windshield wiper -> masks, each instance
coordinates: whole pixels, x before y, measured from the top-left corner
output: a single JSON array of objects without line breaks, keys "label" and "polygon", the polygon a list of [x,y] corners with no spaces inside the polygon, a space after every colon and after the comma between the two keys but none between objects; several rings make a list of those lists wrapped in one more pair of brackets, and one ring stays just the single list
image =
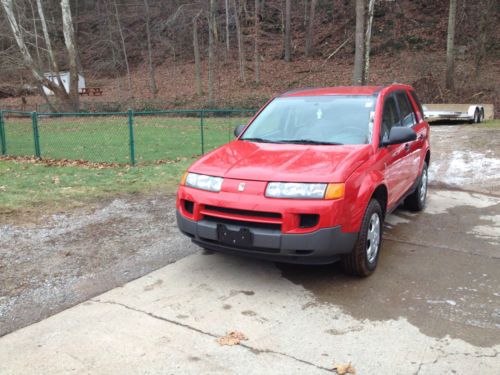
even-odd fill
[{"label": "windshield wiper", "polygon": [[321,145],[343,145],[343,143],[334,142],[320,141],[313,140],[309,139],[294,139],[292,140],[280,140],[279,143],[301,144]]},{"label": "windshield wiper", "polygon": [[255,142],[268,143],[281,143],[272,140],[260,138],[255,138],[255,137],[253,138],[240,138],[240,140]]}]

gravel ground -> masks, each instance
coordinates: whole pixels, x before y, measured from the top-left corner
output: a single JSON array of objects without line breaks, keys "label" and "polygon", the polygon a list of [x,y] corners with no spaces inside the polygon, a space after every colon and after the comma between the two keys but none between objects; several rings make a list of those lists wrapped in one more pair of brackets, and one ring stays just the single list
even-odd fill
[{"label": "gravel ground", "polygon": [[[197,251],[197,247],[179,233],[175,225],[175,199],[159,193],[153,196],[135,195],[97,202],[91,207],[75,209],[68,212],[50,215],[39,212],[33,217],[0,224],[0,336],[53,314],[164,266]],[[431,131],[433,144],[430,173],[431,183],[437,187],[443,186],[495,195],[500,195],[500,133],[498,129],[488,129],[465,126],[434,126]],[[477,232],[492,231],[490,227],[482,228],[479,224]]]},{"label": "gravel ground", "polygon": [[94,208],[78,209],[68,213],[51,215],[38,224],[0,226],[0,336],[31,323],[42,319],[66,308],[162,267],[196,251],[195,247],[187,240],[178,234],[175,224],[175,201],[173,197],[156,196],[152,197],[136,196],[100,202]]}]

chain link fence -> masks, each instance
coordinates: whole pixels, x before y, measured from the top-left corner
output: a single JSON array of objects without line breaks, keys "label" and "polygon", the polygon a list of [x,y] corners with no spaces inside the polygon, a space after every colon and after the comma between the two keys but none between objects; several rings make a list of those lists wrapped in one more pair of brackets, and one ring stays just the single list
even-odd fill
[{"label": "chain link fence", "polygon": [[46,113],[11,111],[0,111],[0,154],[11,156],[33,156],[40,158],[63,160],[81,160],[93,162],[145,164],[201,155],[233,139],[233,130],[236,125],[247,123],[256,111],[247,109],[203,110],[174,110],[143,112],[132,112],[74,113]]}]

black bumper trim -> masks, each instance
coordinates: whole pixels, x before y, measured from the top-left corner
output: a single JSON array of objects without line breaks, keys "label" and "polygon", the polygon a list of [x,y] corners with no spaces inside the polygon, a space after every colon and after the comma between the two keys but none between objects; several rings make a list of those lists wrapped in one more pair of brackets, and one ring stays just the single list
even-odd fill
[{"label": "black bumper trim", "polygon": [[[217,241],[217,223],[208,220],[194,221],[187,218],[177,211],[177,223],[180,230],[191,238],[193,242],[204,248],[220,252],[236,254],[279,262],[310,264],[325,264],[332,263],[338,260],[342,254],[346,254],[351,252],[358,237],[358,233],[345,233],[341,231],[341,227],[322,228],[313,232],[300,234],[283,234],[279,230],[255,228],[250,228],[254,239],[252,248],[241,248],[228,246]],[[239,229],[237,225],[232,229]]]}]

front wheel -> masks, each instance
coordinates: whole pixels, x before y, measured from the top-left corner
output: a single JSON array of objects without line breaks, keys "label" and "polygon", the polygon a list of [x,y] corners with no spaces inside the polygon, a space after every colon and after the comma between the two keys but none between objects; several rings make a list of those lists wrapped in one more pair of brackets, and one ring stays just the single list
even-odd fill
[{"label": "front wheel", "polygon": [[352,252],[343,256],[342,262],[345,271],[350,274],[363,277],[368,276],[374,272],[377,265],[382,236],[383,219],[382,208],[377,200],[372,199],[369,203],[364,216],[361,227],[358,239]]}]

